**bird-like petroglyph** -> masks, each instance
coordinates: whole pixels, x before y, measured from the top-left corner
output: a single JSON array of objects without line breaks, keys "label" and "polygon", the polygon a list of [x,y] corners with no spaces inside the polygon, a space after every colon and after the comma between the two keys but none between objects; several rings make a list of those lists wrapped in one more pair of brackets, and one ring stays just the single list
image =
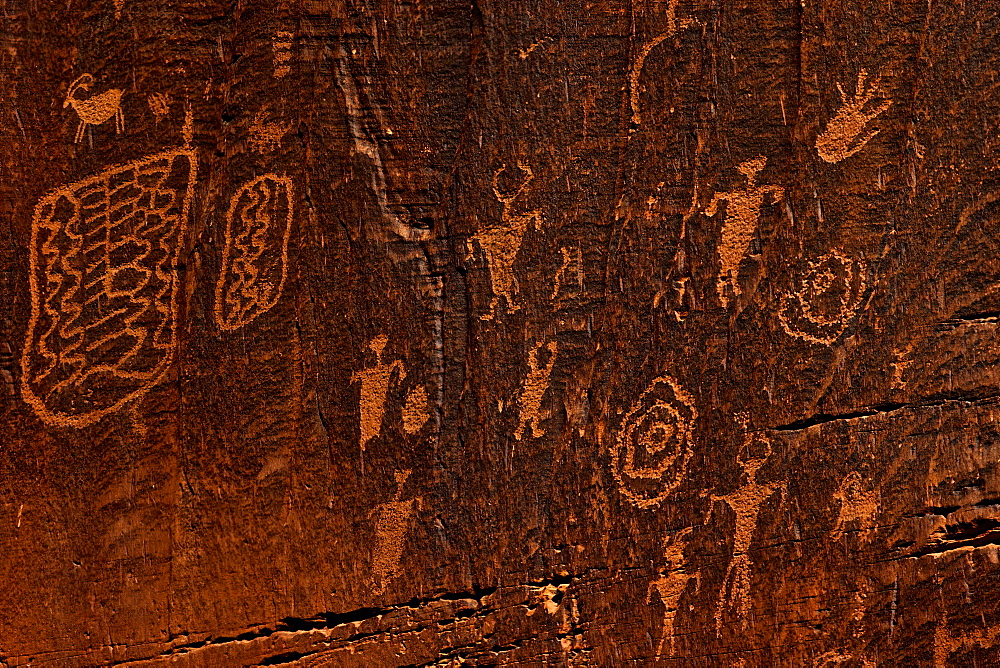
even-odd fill
[{"label": "bird-like petroglyph", "polygon": [[231,331],[244,326],[276,305],[281,296],[288,271],[288,248],[293,218],[293,187],[289,178],[267,173],[243,185],[232,197],[226,219],[222,264],[215,292],[215,315],[217,324],[222,330]]},{"label": "bird-like petroglyph", "polygon": [[611,450],[612,472],[623,495],[632,503],[641,508],[649,508],[659,504],[680,485],[683,480],[692,451],[694,423],[698,415],[692,397],[670,376],[661,376],[653,381],[625,415],[616,441]]},{"label": "bird-like petroglyph", "polygon": [[731,494],[710,496],[713,502],[720,501],[729,506],[735,515],[732,554],[719,595],[716,613],[717,628],[721,627],[723,615],[727,607],[735,608],[740,621],[745,627],[750,609],[751,561],[749,553],[762,505],[777,491],[785,492],[786,484],[782,481],[766,484],[758,482],[758,472],[771,454],[771,445],[765,436],[746,432],[739,457],[745,482]]},{"label": "bird-like petroglyph", "polygon": [[870,297],[867,267],[861,262],[832,251],[814,261],[810,261],[797,289],[785,295],[778,311],[778,317],[784,331],[789,335],[819,345],[830,345],[843,334]]},{"label": "bird-like petroglyph", "polygon": [[[540,412],[543,397],[549,386],[549,380],[556,361],[557,353],[557,342],[552,341],[547,344],[539,343],[529,351],[528,364],[529,369],[518,401],[519,407],[519,424],[514,436],[518,440],[522,440],[527,426],[531,431],[531,437],[536,438],[544,436],[544,429],[540,428]],[[544,364],[540,362],[540,352],[544,349],[547,353],[547,359]]]},{"label": "bird-like petroglyph", "polygon": [[859,74],[854,93],[848,96],[841,85],[837,82],[837,88],[840,94],[842,105],[835,115],[827,124],[823,132],[817,136],[815,147],[820,157],[828,163],[837,163],[854,155],[880,132],[876,129],[865,133],[866,125],[890,108],[892,100],[885,100],[873,106],[869,106],[876,98],[885,96],[880,88],[869,80],[867,71],[862,69]]},{"label": "bird-like petroglyph", "polygon": [[724,218],[718,252],[720,267],[717,283],[717,293],[724,308],[728,306],[731,294],[737,297],[740,293],[738,277],[739,267],[745,257],[759,221],[761,208],[768,197],[775,203],[783,197],[784,189],[779,186],[756,184],[757,176],[766,164],[766,156],[759,156],[738,165],[737,169],[747,180],[747,186],[740,190],[716,193],[705,210],[707,216],[712,218],[716,215],[720,202],[726,202]]},{"label": "bird-like petroglyph", "polygon": [[64,108],[72,106],[79,118],[79,122],[75,138],[75,143],[80,143],[87,127],[93,125],[100,125],[114,117],[116,132],[120,135],[124,130],[124,116],[121,107],[121,99],[124,92],[120,89],[110,89],[99,94],[95,94],[85,98],[80,98],[75,95],[80,91],[89,91],[94,82],[94,76],[88,73],[82,75],[70,84],[64,104]]},{"label": "bird-like petroglyph", "polygon": [[374,354],[376,364],[358,371],[352,375],[352,382],[361,382],[359,403],[361,436],[360,441],[362,451],[366,448],[368,442],[380,434],[385,411],[385,406],[389,388],[394,373],[398,372],[397,382],[406,378],[404,363],[400,359],[389,363],[382,362],[382,356],[389,339],[386,335],[378,335],[370,342],[369,347]]},{"label": "bird-like petroglyph", "polygon": [[166,151],[108,169],[92,177],[64,186],[42,197],[34,211],[30,252],[30,286],[32,308],[23,355],[22,395],[44,421],[53,425],[79,427],[91,424],[141,396],[159,381],[173,361],[176,345],[176,315],[181,288],[177,274],[197,164],[196,153],[188,148]]},{"label": "bird-like petroglyph", "polygon": [[667,648],[667,657],[673,657],[675,649],[674,621],[679,609],[680,598],[691,580],[700,581],[698,573],[690,573],[685,560],[684,551],[690,537],[692,529],[687,527],[665,540],[665,566],[658,579],[651,581],[646,603],[652,603],[652,595],[655,590],[662,605],[664,606],[660,640],[658,644],[655,659],[659,661]]},{"label": "bird-like petroglyph", "polygon": [[493,295],[488,314],[481,316],[482,319],[491,319],[497,315],[500,303],[500,297],[504,298],[508,310],[512,311],[520,309],[515,296],[517,290],[513,267],[515,259],[522,246],[523,239],[529,227],[540,229],[542,218],[541,212],[536,210],[525,213],[515,214],[512,210],[514,203],[522,194],[533,178],[533,171],[525,164],[519,163],[519,169],[527,175],[515,191],[506,193],[501,191],[498,184],[498,177],[506,169],[506,165],[495,172],[493,178],[493,192],[503,206],[500,223],[485,227],[470,238],[470,242],[476,242],[485,254],[490,273]]}]

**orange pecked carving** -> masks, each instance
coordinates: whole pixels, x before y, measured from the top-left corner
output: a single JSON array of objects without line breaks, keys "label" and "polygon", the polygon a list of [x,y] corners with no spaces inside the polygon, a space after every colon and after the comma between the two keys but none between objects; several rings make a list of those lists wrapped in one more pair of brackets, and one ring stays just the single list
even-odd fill
[{"label": "orange pecked carving", "polygon": [[194,150],[181,147],[110,168],[94,176],[57,189],[41,198],[34,211],[30,252],[30,287],[32,308],[23,355],[22,395],[44,421],[57,426],[82,427],[97,421],[143,395],[160,380],[173,361],[176,344],[176,317],[180,288],[176,272],[187,223],[191,194],[196,175],[197,160]]},{"label": "orange pecked carving", "polygon": [[80,142],[88,125],[100,125],[113,117],[115,121],[116,133],[121,134],[124,130],[124,117],[121,107],[121,99],[124,92],[120,89],[111,89],[99,94],[84,98],[75,97],[78,90],[89,91],[95,78],[90,74],[83,74],[70,85],[64,104],[64,108],[72,106],[80,119],[75,139],[75,144]]},{"label": "orange pecked carving", "polygon": [[281,295],[287,274],[288,247],[293,217],[293,190],[291,179],[267,173],[243,185],[232,197],[226,220],[222,265],[215,292],[215,315],[218,326],[224,330],[233,331],[247,324],[276,305]]}]

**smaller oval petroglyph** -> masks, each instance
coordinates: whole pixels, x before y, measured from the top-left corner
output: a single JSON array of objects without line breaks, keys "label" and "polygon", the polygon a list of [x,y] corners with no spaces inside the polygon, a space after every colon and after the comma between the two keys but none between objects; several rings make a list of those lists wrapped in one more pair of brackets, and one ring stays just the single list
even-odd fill
[{"label": "smaller oval petroglyph", "polygon": [[840,337],[858,314],[869,295],[868,272],[863,263],[833,251],[808,264],[809,268],[801,278],[798,289],[785,295],[778,312],[778,317],[784,331],[791,336],[819,345],[830,345]]},{"label": "smaller oval petroglyph", "polygon": [[693,429],[697,414],[692,397],[670,376],[661,376],[653,381],[625,415],[620,432],[611,452],[613,474],[624,496],[632,503],[641,508],[648,508],[660,504],[683,480],[692,451]]},{"label": "smaller oval petroglyph", "polygon": [[276,305],[282,293],[287,274],[288,246],[293,218],[293,188],[290,178],[267,174],[253,180],[241,187],[231,200],[226,221],[222,266],[215,292],[215,313],[217,325],[225,331],[237,330]]}]

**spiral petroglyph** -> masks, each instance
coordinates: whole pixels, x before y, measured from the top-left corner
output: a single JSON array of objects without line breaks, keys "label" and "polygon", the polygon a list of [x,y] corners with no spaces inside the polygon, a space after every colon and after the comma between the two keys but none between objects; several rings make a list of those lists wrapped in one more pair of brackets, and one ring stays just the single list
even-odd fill
[{"label": "spiral petroglyph", "polygon": [[808,263],[809,267],[799,283],[798,289],[787,294],[783,299],[778,313],[779,321],[787,334],[819,345],[830,345],[842,335],[857,315],[868,298],[869,288],[867,269],[862,262],[844,256],[834,251]]},{"label": "spiral petroglyph", "polygon": [[277,304],[282,292],[287,275],[288,248],[293,216],[292,182],[289,178],[267,173],[242,186],[232,198],[227,216],[222,266],[215,293],[215,313],[217,323],[222,330],[232,331],[244,326]]},{"label": "spiral petroglyph", "polygon": [[653,381],[625,415],[620,432],[611,452],[613,474],[622,492],[630,502],[641,508],[649,508],[660,504],[682,482],[692,451],[693,429],[697,414],[692,397],[680,387],[674,379],[668,376],[661,376]]},{"label": "spiral petroglyph", "polygon": [[142,395],[158,382],[173,360],[176,343],[176,317],[180,288],[177,272],[196,172],[196,154],[186,148],[167,151],[108,169],[92,177],[64,186],[41,198],[34,211],[30,252],[30,286],[32,309],[23,356],[22,396],[45,422],[60,426],[82,427],[95,422]]}]

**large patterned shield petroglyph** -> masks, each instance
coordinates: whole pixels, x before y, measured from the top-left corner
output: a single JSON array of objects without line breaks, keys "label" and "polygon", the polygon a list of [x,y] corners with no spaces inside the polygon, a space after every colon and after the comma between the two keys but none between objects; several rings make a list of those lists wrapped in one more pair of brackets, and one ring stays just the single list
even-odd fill
[{"label": "large patterned shield petroglyph", "polygon": [[222,266],[215,292],[215,313],[217,323],[221,329],[231,331],[242,327],[277,304],[282,292],[287,273],[288,246],[293,216],[292,182],[289,178],[267,173],[243,185],[232,198],[227,216]]},{"label": "large patterned shield petroglyph", "polygon": [[34,211],[30,256],[32,310],[23,355],[22,396],[45,422],[60,426],[82,427],[97,421],[145,393],[160,380],[174,359],[177,310],[180,288],[177,272],[197,167],[195,151],[181,147],[110,168],[94,176],[57,189],[41,198]]}]

